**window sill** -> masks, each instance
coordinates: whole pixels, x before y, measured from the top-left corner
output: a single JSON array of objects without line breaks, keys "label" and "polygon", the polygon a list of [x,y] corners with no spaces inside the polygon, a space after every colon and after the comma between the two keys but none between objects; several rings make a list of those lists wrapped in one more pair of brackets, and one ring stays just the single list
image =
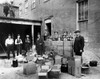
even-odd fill
[{"label": "window sill", "polygon": [[77,22],[85,22],[89,20],[87,19],[85,20],[80,20]]}]

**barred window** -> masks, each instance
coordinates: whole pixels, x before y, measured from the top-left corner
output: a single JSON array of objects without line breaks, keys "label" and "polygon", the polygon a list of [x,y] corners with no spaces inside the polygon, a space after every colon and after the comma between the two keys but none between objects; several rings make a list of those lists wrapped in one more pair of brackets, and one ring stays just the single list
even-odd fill
[{"label": "barred window", "polygon": [[79,19],[78,17],[79,21],[85,20],[88,20],[88,0],[78,0],[78,9]]},{"label": "barred window", "polygon": [[77,14],[78,27],[82,32],[87,32],[88,22],[88,0],[77,0],[77,4],[78,4],[77,8],[78,12],[77,10],[78,16]]}]

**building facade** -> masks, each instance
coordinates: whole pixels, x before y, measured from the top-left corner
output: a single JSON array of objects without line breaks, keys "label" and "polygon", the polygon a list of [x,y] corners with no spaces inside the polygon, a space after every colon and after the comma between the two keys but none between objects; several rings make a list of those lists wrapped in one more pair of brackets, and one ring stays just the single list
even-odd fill
[{"label": "building facade", "polygon": [[[76,27],[75,28],[76,24],[76,21],[75,23],[76,19],[76,7],[74,6],[76,6],[75,2],[77,1],[72,0],[68,1],[70,0],[23,0],[19,3],[17,1],[18,4],[16,4],[16,2],[15,3],[17,6],[19,4],[20,7],[19,8],[19,16],[22,18],[32,19],[41,20],[48,22],[49,21],[50,23],[51,21],[51,32],[53,35],[53,31],[59,31],[59,33],[63,33],[61,32],[66,31],[72,32],[74,31]],[[48,21],[46,21],[47,19]]]},{"label": "building facade", "polygon": [[[25,47],[25,39],[26,35],[29,35],[31,40],[31,44],[34,44],[34,28],[37,28],[37,26],[41,27],[42,21],[38,20],[33,20],[25,18],[20,18],[19,15],[19,7],[14,5],[13,3],[11,6],[7,6],[10,4],[7,3],[6,5],[2,4],[0,4],[0,12],[1,10],[0,15],[0,37],[1,35],[0,40],[0,52],[5,52],[6,51],[5,42],[5,41],[9,34],[11,34],[14,39],[14,41],[19,33],[23,42],[22,48],[24,51]],[[16,16],[12,17],[11,10],[13,10],[15,15]],[[7,13],[7,16],[6,13],[4,12],[4,8]],[[16,51],[16,47],[15,45],[15,49]],[[3,7],[6,6],[6,8]]]},{"label": "building facade", "polygon": [[87,41],[85,45],[86,45],[85,48],[87,50],[89,51],[87,52],[92,52],[98,56],[100,56],[100,26],[99,28],[100,22],[100,16],[99,18],[100,14],[100,8],[99,10],[100,4],[100,0],[77,0],[76,3],[77,17],[76,21],[78,29],[79,29],[83,32],[82,33],[84,36],[86,40]]},{"label": "building facade", "polygon": [[[87,33],[88,31],[89,44],[89,48],[91,48],[91,50],[97,54],[98,54],[100,53],[100,7],[99,9],[100,5],[100,0],[94,0],[96,1],[92,0],[89,0],[88,3],[88,29]],[[97,55],[99,56],[100,56],[100,55]]]},{"label": "building facade", "polygon": [[[21,18],[34,19],[39,20],[43,20],[44,22],[45,23],[49,23],[50,21],[51,25],[51,33],[52,35],[54,31],[58,31],[59,33],[63,33],[63,31],[67,31],[72,33],[77,29],[81,30],[82,34],[85,38],[86,42],[85,46],[85,50],[89,50],[88,51],[96,53],[98,55],[100,51],[100,26],[99,28],[100,22],[100,18],[99,20],[100,12],[100,7],[99,9],[100,4],[100,0],[21,0],[21,2],[15,2],[17,6],[18,5],[20,9],[19,10],[19,15]],[[43,29],[45,29],[45,25],[44,25]]]}]

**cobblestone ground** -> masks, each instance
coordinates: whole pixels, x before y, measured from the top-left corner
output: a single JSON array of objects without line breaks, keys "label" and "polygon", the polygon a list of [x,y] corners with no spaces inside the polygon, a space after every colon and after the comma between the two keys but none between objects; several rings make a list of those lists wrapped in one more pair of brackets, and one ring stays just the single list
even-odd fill
[{"label": "cobblestone ground", "polygon": [[[27,76],[23,74],[23,64],[19,65],[19,67],[13,68],[12,66],[11,68],[12,61],[11,63],[12,59],[9,60],[5,59],[0,59],[0,79],[38,79],[38,78],[37,74],[27,75]],[[90,68],[90,73],[85,75],[80,78],[77,78],[73,76],[66,73],[61,73],[60,79],[100,79],[100,66],[99,63],[97,67],[94,67]],[[86,62],[86,63],[90,61],[91,60],[95,60],[100,61],[100,59],[94,54],[89,51],[85,51],[83,54],[84,62]]]}]

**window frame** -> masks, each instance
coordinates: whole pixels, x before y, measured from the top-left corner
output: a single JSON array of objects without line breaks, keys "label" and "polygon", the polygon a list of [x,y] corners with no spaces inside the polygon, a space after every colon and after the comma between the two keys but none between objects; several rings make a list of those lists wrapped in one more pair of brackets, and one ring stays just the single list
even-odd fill
[{"label": "window frame", "polygon": [[22,13],[22,3],[19,3],[19,17]]},{"label": "window frame", "polygon": [[32,10],[36,8],[36,0],[32,0],[31,9]]},{"label": "window frame", "polygon": [[77,1],[78,5],[78,21],[82,22],[83,21],[88,21],[88,0],[79,0]]},{"label": "window frame", "polygon": [[[88,27],[88,0],[78,0],[76,1],[76,7],[77,9],[76,9],[76,16],[77,18],[76,18],[76,30],[81,30],[82,31],[83,28],[86,30],[86,28]],[[80,3],[87,3],[87,4],[81,4],[82,5],[82,7],[80,7]],[[80,11],[80,8],[81,8],[81,11]],[[86,15],[86,12],[87,12],[87,15]],[[80,12],[82,11],[83,13]],[[80,13],[81,13],[81,14]]]},{"label": "window frame", "polygon": [[29,5],[28,0],[25,0],[25,14],[27,14],[27,12]]}]

